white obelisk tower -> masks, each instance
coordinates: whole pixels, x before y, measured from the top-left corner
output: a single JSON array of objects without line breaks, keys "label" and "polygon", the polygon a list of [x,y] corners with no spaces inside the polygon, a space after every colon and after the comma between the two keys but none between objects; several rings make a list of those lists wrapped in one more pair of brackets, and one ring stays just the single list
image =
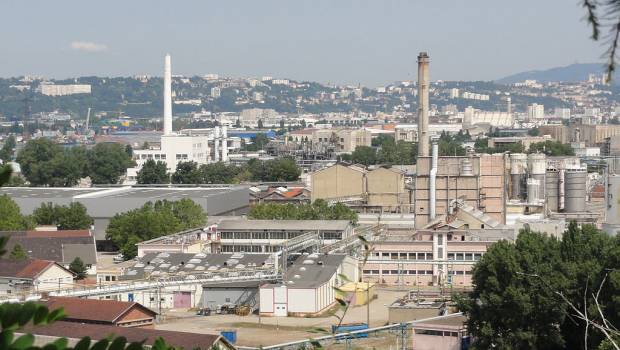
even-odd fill
[{"label": "white obelisk tower", "polygon": [[164,135],[172,135],[172,102],[171,79],[171,58],[169,54],[165,55],[164,78]]}]

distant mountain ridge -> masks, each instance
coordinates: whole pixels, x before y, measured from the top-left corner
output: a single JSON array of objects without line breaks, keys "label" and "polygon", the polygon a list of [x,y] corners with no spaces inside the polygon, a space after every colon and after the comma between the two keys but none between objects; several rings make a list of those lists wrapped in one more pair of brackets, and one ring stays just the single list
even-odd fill
[{"label": "distant mountain ridge", "polygon": [[[586,81],[589,74],[600,74],[604,72],[605,68],[603,64],[599,63],[576,63],[563,67],[559,67],[543,70],[535,70],[518,73],[497,80],[494,82],[501,84],[511,84],[530,79],[536,80],[540,82],[571,82]],[[613,79],[616,83],[620,74],[616,74]]]}]

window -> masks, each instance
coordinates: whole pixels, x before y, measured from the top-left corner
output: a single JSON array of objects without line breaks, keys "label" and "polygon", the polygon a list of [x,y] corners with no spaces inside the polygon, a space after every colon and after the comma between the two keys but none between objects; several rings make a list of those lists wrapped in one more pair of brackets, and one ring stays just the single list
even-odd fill
[{"label": "window", "polygon": [[391,253],[391,259],[393,260],[397,260],[398,258],[398,253]]},{"label": "window", "polygon": [[453,253],[448,253],[447,255],[447,259],[450,260],[455,260],[455,254]]},{"label": "window", "polygon": [[397,275],[399,274],[399,270],[390,270],[390,274]]},{"label": "window", "polygon": [[474,260],[477,261],[481,259],[482,254],[480,253],[474,253]]},{"label": "window", "polygon": [[231,299],[229,298],[225,298],[225,302],[230,302]]},{"label": "window", "polygon": [[426,253],[426,260],[433,260],[433,256],[432,253]]},{"label": "window", "polygon": [[400,253],[399,256],[400,254],[400,259],[403,260],[407,260],[407,258],[408,254],[406,253]]},{"label": "window", "polygon": [[462,253],[456,253],[456,260],[464,260],[464,254]]},{"label": "window", "polygon": [[473,254],[471,253],[465,253],[465,260],[469,260],[467,261],[473,260]]}]

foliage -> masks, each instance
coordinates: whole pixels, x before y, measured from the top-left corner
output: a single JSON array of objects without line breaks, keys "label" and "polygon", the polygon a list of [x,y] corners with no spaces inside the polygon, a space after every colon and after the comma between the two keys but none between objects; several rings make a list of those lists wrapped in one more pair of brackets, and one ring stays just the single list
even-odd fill
[{"label": "foliage", "polygon": [[137,174],[137,180],[138,184],[165,184],[170,182],[170,178],[167,172],[167,163],[160,161],[156,161],[152,159],[148,159]]},{"label": "foliage", "polygon": [[256,151],[263,150],[265,146],[269,142],[269,138],[263,133],[257,133],[257,135],[250,140],[253,141],[249,144],[245,144],[245,150],[248,151]]},{"label": "foliage", "polygon": [[357,146],[351,155],[351,159],[354,163],[361,164],[368,166],[371,165],[376,164],[377,160],[377,153],[375,149],[371,147],[367,146]]},{"label": "foliage", "polygon": [[34,227],[32,220],[28,217],[22,215],[19,207],[15,202],[15,201],[5,194],[6,195],[0,195],[0,231],[9,231],[30,229]]},{"label": "foliage", "polygon": [[120,214],[116,214],[111,220],[106,231],[106,238],[111,239],[120,249],[125,259],[131,259],[137,255],[137,249],[136,244],[142,241],[156,238],[183,230],[204,226],[207,220],[207,217],[202,208],[190,199],[183,199],[178,201],[167,201],[167,200],[145,203],[142,207]]},{"label": "foliage", "polygon": [[[443,131],[439,139],[438,146],[438,150],[439,156],[463,156],[466,154],[465,150],[461,145],[459,141],[453,136]],[[463,138],[463,136],[460,137]]]},{"label": "foliage", "polygon": [[603,28],[608,28],[610,32],[607,37],[609,42],[609,47],[605,55],[607,59],[606,67],[607,81],[611,81],[612,76],[616,69],[616,63],[618,47],[620,36],[620,0],[614,0],[603,1],[597,0],[583,0],[583,6],[586,10],[586,19],[592,29],[592,33],[591,38],[595,41],[600,40],[600,33]]},{"label": "foliage", "polygon": [[11,134],[5,141],[3,145],[0,149],[0,160],[1,160],[5,163],[6,163],[12,160],[13,152],[16,145],[15,137]]},{"label": "foliage", "polygon": [[171,182],[175,184],[199,184],[204,183],[202,173],[198,170],[198,166],[196,162],[181,162],[177,164],[176,171],[172,174],[171,178]]},{"label": "foliage", "polygon": [[546,140],[548,141],[533,143],[530,145],[528,153],[543,153],[549,156],[573,156],[574,152],[569,144],[563,144],[558,141]]},{"label": "foliage", "polygon": [[82,204],[78,202],[72,202],[67,206],[55,205],[50,202],[46,203],[42,203],[40,207],[34,210],[33,215],[34,221],[39,225],[54,225],[58,227],[58,229],[65,230],[89,229],[93,222],[93,218],[88,215],[86,207]]},{"label": "foliage", "polygon": [[199,165],[191,162],[179,163],[175,172],[172,176],[172,182],[182,184],[224,184],[237,183],[245,181],[265,181],[269,182],[284,181],[294,181],[298,180],[301,173],[301,169],[297,165],[293,159],[287,157],[264,161],[256,159],[252,159],[244,166],[238,166],[221,162]]},{"label": "foliage", "polygon": [[84,147],[73,147],[65,149],[45,138],[40,138],[28,141],[16,158],[22,169],[22,173],[31,184],[37,186],[51,186],[68,187],[76,185],[81,177],[90,176],[93,183],[97,184],[110,183],[117,183],[120,177],[133,162],[122,145],[111,143],[101,143],[89,150]]},{"label": "foliage", "polygon": [[342,203],[338,203],[330,205],[325,201],[321,199],[317,199],[311,204],[302,204],[298,205],[290,204],[277,204],[273,203],[259,204],[251,208],[248,217],[254,219],[285,220],[348,220],[355,224],[358,219],[357,213]]},{"label": "foliage", "polygon": [[[573,221],[561,241],[543,234],[522,230],[514,244],[504,241],[494,243],[473,269],[473,280],[474,288],[467,299],[459,300],[459,308],[468,315],[468,328],[474,339],[472,345],[474,349],[503,348],[560,349],[581,344],[587,339],[588,348],[595,348],[604,341],[604,336],[595,325],[607,322],[613,325],[620,324],[620,260],[620,237],[613,238],[589,225],[579,227]],[[588,316],[589,331],[585,338],[586,321],[579,317],[576,310],[584,311]],[[601,306],[601,312],[596,306],[598,302]]]},{"label": "foliage", "polygon": [[80,257],[75,257],[73,261],[71,262],[69,266],[69,270],[76,274],[76,279],[79,280],[86,278],[87,274],[87,268],[86,266]]},{"label": "foliage", "polygon": [[539,128],[535,127],[528,130],[527,133],[530,136],[538,136],[540,135],[540,131]]},{"label": "foliage", "polygon": [[21,245],[22,244],[17,243],[13,248],[10,253],[9,255],[9,259],[17,261],[21,260],[25,260],[29,257],[27,253]]},{"label": "foliage", "polygon": [[377,152],[376,161],[377,164],[383,164],[390,165],[394,164],[405,165],[414,164],[417,158],[417,144],[400,140],[395,143],[392,137],[388,139],[384,140],[380,148]]},{"label": "foliage", "polygon": [[93,184],[114,184],[118,183],[121,176],[126,173],[126,169],[134,164],[134,162],[121,144],[113,143],[99,143],[87,153],[89,174]]}]

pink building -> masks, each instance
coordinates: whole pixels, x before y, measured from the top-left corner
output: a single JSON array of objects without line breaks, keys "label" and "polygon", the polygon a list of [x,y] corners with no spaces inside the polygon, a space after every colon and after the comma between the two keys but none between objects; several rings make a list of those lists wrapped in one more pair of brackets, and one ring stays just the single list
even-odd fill
[{"label": "pink building", "polygon": [[374,250],[363,270],[365,281],[376,282],[381,284],[415,286],[442,285],[450,285],[456,287],[471,287],[471,273],[473,265],[479,260],[491,244],[501,239],[514,240],[514,229],[442,230],[419,230],[415,232],[403,234],[388,234],[375,242],[373,246]]},{"label": "pink building", "polygon": [[413,329],[413,350],[461,350],[465,346],[469,344],[469,339],[465,325],[466,317],[459,313],[439,319],[414,324]]}]

